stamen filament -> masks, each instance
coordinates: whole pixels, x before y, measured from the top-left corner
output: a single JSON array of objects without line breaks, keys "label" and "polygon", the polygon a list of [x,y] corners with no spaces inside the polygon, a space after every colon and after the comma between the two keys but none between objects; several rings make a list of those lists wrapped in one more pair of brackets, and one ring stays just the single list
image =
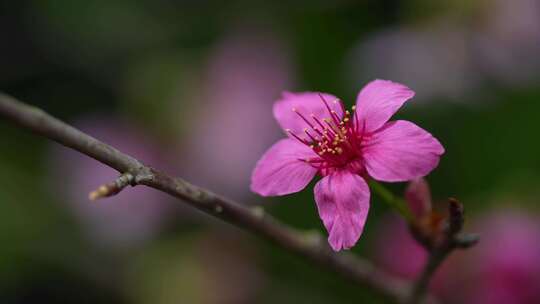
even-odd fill
[{"label": "stamen filament", "polygon": [[308,142],[304,139],[303,139],[298,136],[293,132],[291,131],[293,130],[287,129],[286,130],[286,131],[299,141],[304,144],[308,146],[310,145],[309,142]]},{"label": "stamen filament", "polygon": [[335,124],[338,125],[339,125],[339,117],[338,117],[336,112],[331,109],[327,102],[324,98],[322,94],[320,93],[318,93],[319,96],[323,102],[327,109],[330,115],[334,121]]},{"label": "stamen filament", "polygon": [[305,129],[304,130],[304,131],[308,137],[313,141],[311,142],[317,142],[318,140],[316,139],[309,133],[307,128]]},{"label": "stamen filament", "polygon": [[293,113],[294,112],[301,117],[301,119],[313,129],[314,127],[312,123],[307,120],[307,118],[306,118],[299,112],[298,111],[296,108],[292,108]]}]

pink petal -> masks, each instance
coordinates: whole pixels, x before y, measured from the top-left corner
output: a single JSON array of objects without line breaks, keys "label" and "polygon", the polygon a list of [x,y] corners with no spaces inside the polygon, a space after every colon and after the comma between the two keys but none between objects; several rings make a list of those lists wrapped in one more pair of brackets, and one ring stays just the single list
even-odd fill
[{"label": "pink petal", "polygon": [[253,172],[251,180],[251,190],[263,196],[275,196],[288,194],[297,192],[303,189],[316,174],[317,170],[301,159],[312,158],[317,156],[310,148],[292,139],[282,139],[272,146],[261,158],[258,162]]},{"label": "pink petal", "polygon": [[367,143],[363,150],[364,161],[369,175],[378,180],[391,182],[406,181],[425,176],[431,172],[439,163],[440,155],[444,154],[444,149],[437,139],[434,138],[431,134],[410,122],[401,120],[388,123],[378,131],[374,133],[372,138]]},{"label": "pink petal", "polygon": [[367,216],[369,208],[370,193],[367,184],[363,178],[347,171],[338,171],[321,179],[316,185],[314,191],[319,214],[329,234],[328,240],[333,250],[338,252],[342,249],[348,249],[354,246],[362,233]]},{"label": "pink petal", "polygon": [[426,214],[431,211],[432,204],[431,199],[431,194],[429,185],[424,178],[420,178],[414,180],[410,182],[407,188],[405,193],[405,197],[410,209],[414,215],[418,218]]},{"label": "pink petal", "polygon": [[[335,102],[338,98],[332,95],[324,93],[310,92],[296,93],[284,92],[281,99],[275,102],[273,109],[274,116],[282,128],[285,130],[289,129],[297,135],[303,135],[305,128],[312,128],[297,113],[303,115],[313,126],[317,125],[311,116],[313,113],[318,119],[331,118],[330,114],[321,97],[322,96],[329,106],[331,110],[334,110],[341,120],[343,113],[343,111],[339,101]],[[296,109],[296,114],[292,109]]]},{"label": "pink petal", "polygon": [[374,80],[366,85],[360,92],[357,98],[356,107],[359,123],[361,128],[365,128],[365,131],[369,132],[374,131],[383,126],[406,101],[413,97],[415,93],[407,87],[401,84],[385,80]]}]

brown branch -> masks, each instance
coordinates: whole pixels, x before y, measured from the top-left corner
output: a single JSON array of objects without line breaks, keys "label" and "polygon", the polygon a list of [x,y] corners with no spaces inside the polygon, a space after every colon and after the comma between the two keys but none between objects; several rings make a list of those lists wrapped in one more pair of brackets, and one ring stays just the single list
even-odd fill
[{"label": "brown branch", "polygon": [[379,294],[397,302],[403,302],[410,288],[409,284],[378,269],[371,263],[349,253],[334,254],[320,235],[316,237],[295,230],[279,222],[269,215],[264,213],[261,207],[249,208],[199,187],[193,185],[179,178],[174,178],[162,172],[144,165],[139,161],[53,117],[41,110],[28,105],[0,93],[0,115],[24,128],[85,154],[119,171],[123,175],[116,181],[101,187],[90,196],[95,199],[116,194],[129,184],[134,185],[144,185],[165,192],[210,215],[247,230],[276,244],[286,250],[306,258],[363,286],[370,288]]},{"label": "brown branch", "polygon": [[424,300],[424,296],[428,289],[431,279],[439,267],[452,252],[457,249],[465,249],[474,246],[479,240],[478,235],[470,234],[459,235],[463,227],[465,217],[463,205],[458,201],[452,198],[448,200],[448,216],[446,220],[446,225],[440,235],[436,235],[431,239],[427,238],[413,226],[411,231],[416,238],[429,252],[429,257],[419,277],[414,284],[409,297],[406,303],[411,304],[420,303]]}]

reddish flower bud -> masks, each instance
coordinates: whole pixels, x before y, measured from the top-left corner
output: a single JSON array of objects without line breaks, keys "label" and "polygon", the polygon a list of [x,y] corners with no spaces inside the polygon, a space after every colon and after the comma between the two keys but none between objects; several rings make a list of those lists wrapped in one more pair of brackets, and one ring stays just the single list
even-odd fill
[{"label": "reddish flower bud", "polygon": [[410,209],[414,216],[418,219],[428,214],[432,209],[432,202],[430,188],[428,183],[424,178],[420,178],[414,180],[410,182],[405,192],[405,197]]}]

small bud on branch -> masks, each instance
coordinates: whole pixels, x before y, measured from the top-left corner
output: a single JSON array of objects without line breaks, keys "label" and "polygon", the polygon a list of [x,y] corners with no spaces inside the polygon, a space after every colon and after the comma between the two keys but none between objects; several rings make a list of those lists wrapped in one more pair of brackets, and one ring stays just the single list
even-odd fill
[{"label": "small bud on branch", "polygon": [[120,192],[126,187],[134,182],[134,178],[132,174],[126,173],[120,176],[114,181],[110,183],[100,186],[97,190],[93,191],[89,194],[89,200],[94,201],[103,198],[113,196]]},{"label": "small bud on branch", "polygon": [[[438,268],[447,257],[456,249],[465,249],[474,246],[479,240],[478,236],[474,234],[460,234],[463,228],[465,219],[463,204],[453,197],[447,200],[448,206],[448,211],[446,215],[439,214],[431,209],[431,206],[425,206],[424,213],[415,213],[416,216],[409,226],[411,233],[414,237],[429,253],[429,258],[422,272],[413,287],[406,303],[412,304],[421,302],[428,288],[430,280]],[[413,185],[407,189],[406,197],[410,206],[418,206],[418,198],[421,197],[424,202],[431,201],[431,197],[425,197],[429,190],[427,183],[423,182],[421,187]],[[422,194],[413,193],[421,190]]]}]

